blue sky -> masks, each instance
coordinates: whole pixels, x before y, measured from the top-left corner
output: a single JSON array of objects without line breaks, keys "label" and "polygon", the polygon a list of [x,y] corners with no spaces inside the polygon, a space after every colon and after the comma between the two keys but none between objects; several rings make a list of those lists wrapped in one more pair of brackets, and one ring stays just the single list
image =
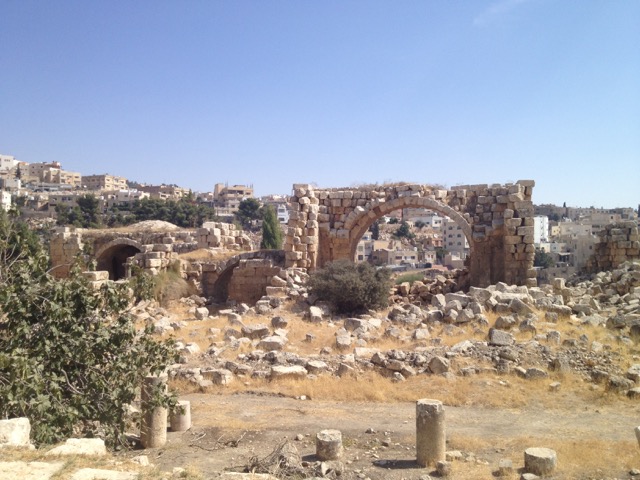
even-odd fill
[{"label": "blue sky", "polygon": [[139,0],[134,1],[0,0],[0,152],[28,162],[59,161],[65,169],[87,174],[108,173],[147,183],[172,183],[206,192],[216,183],[253,184],[257,194],[290,193],[292,183],[314,183],[323,188],[395,181],[455,185],[536,180],[534,202],[600,207],[639,206],[640,193],[640,1],[557,0],[287,1],[189,1]]}]

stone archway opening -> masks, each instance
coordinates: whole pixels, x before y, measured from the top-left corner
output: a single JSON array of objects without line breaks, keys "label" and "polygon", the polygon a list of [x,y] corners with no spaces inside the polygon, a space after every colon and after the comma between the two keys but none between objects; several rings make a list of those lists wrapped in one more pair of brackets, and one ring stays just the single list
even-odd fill
[{"label": "stone archway opening", "polygon": [[139,248],[133,245],[125,244],[116,244],[105,249],[97,258],[97,270],[109,271],[109,280],[119,280],[127,277],[127,273],[126,264],[128,259],[141,252]]},{"label": "stone archway opening", "polygon": [[[436,264],[436,252],[439,249],[454,256],[451,264],[456,268],[468,267],[473,253],[473,240],[470,234],[471,229],[468,223],[462,218],[452,218],[442,211],[434,208],[422,208],[410,207],[411,213],[404,212],[407,206],[388,211],[381,211],[379,215],[373,216],[365,216],[366,221],[357,229],[352,232],[350,251],[352,260],[357,263],[363,261],[370,261],[377,265],[407,265],[411,268]],[[360,241],[370,235],[372,226],[390,214],[399,210],[403,210],[401,222],[382,224],[389,226],[386,230],[394,230],[400,227],[406,215],[411,217],[407,221],[410,225],[417,223],[414,218],[427,217],[431,218],[427,226],[431,227],[432,241],[428,244],[415,245],[411,247],[397,249],[398,245],[393,243],[394,238],[381,240],[389,246],[383,247],[378,243],[378,251],[372,239],[368,242]]]}]

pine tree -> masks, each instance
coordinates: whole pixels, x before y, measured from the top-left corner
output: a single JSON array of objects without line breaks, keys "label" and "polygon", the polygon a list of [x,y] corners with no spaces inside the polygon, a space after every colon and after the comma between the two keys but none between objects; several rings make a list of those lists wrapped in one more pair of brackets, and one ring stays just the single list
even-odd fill
[{"label": "pine tree", "polygon": [[260,247],[262,249],[282,249],[283,233],[280,224],[279,224],[275,210],[272,206],[266,206],[263,210],[262,239]]}]

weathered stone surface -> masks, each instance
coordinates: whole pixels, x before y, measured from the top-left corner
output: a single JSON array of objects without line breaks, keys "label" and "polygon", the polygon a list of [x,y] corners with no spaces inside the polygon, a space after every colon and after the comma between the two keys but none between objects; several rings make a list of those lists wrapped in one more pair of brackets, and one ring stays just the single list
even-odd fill
[{"label": "weathered stone surface", "polygon": [[496,346],[506,346],[513,345],[515,342],[514,336],[507,332],[493,328],[489,330],[489,344]]},{"label": "weathered stone surface", "polygon": [[298,365],[290,366],[282,366],[279,365],[271,367],[269,376],[273,379],[288,378],[305,378],[308,372],[304,367]]},{"label": "weathered stone surface", "polygon": [[107,453],[105,445],[103,440],[99,438],[73,438],[66,440],[65,444],[53,448],[46,453],[47,456],[80,455],[106,455]]},{"label": "weathered stone surface", "polygon": [[205,307],[201,307],[196,309],[195,314],[195,318],[198,320],[203,320],[209,317],[209,310]]},{"label": "weathered stone surface", "polygon": [[429,369],[432,373],[436,374],[440,374],[448,372],[450,368],[450,361],[443,357],[436,356],[431,359],[429,363]]},{"label": "weathered stone surface", "polygon": [[269,336],[262,339],[258,345],[258,348],[268,351],[276,350],[277,351],[282,350],[287,343],[287,338],[279,336],[275,336]]},{"label": "weathered stone surface", "polygon": [[21,447],[26,447],[30,445],[30,432],[31,428],[29,419],[25,417],[24,417],[5,420],[0,420],[0,446]]},{"label": "weathered stone surface", "polygon": [[555,470],[557,463],[557,454],[553,449],[535,447],[526,449],[524,453],[524,467],[525,471],[537,475],[546,475],[551,473]]},{"label": "weathered stone surface", "polygon": [[0,478],[4,479],[25,480],[48,480],[65,466],[63,462],[33,462],[11,461],[9,462],[0,462]]},{"label": "weathered stone surface", "polygon": [[134,472],[126,472],[102,469],[84,468],[74,473],[70,478],[70,480],[135,480],[139,478],[139,474]]},{"label": "weathered stone surface", "polygon": [[332,460],[337,460],[342,457],[343,453],[342,436],[341,432],[338,430],[324,430],[316,434],[316,455],[321,461]]}]

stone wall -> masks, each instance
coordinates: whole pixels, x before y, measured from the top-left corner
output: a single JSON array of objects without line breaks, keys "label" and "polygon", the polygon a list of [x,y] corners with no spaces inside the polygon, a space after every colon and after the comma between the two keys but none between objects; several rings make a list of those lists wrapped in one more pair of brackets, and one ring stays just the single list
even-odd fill
[{"label": "stone wall", "polygon": [[594,245],[594,254],[590,259],[587,265],[587,270],[593,272],[614,269],[626,261],[640,258],[640,238],[638,224],[634,221],[625,221],[606,226],[599,234],[599,242]]},{"label": "stone wall", "polygon": [[134,263],[154,274],[167,268],[178,255],[202,248],[221,248],[237,251],[247,251],[253,248],[251,241],[241,230],[237,230],[235,225],[213,222],[207,222],[203,228],[195,230],[182,229],[157,231],[143,230],[99,230],[79,229],[66,227],[56,229],[50,241],[50,254],[53,267],[52,274],[58,278],[68,277],[70,268],[79,255],[84,254],[87,263],[95,260],[99,269],[109,271],[111,279],[122,278],[122,274],[115,275],[114,270],[125,271],[124,263]]},{"label": "stone wall", "polygon": [[277,276],[284,264],[284,258],[281,251],[266,251],[246,252],[220,262],[205,263],[201,265],[201,281],[202,293],[204,297],[211,297],[218,302],[224,302],[230,299],[239,302],[254,303],[267,293],[274,293],[272,288],[277,288],[273,281],[273,277]]},{"label": "stone wall", "polygon": [[267,287],[271,286],[271,279],[278,274],[281,268],[278,264],[274,266],[273,261],[266,259],[254,259],[252,260],[242,260],[235,269],[228,285],[228,299],[241,303],[255,304],[261,298],[266,294]]},{"label": "stone wall", "polygon": [[291,213],[284,246],[287,266],[314,269],[334,260],[343,259],[353,260],[358,241],[375,220],[395,210],[403,208],[426,208],[451,218],[463,229],[471,249],[470,272],[471,286],[485,286],[499,282],[532,286],[536,284],[536,274],[533,263],[535,249],[533,243],[533,205],[531,199],[535,181],[522,179],[514,184],[457,186],[449,189],[434,186],[414,184],[402,184],[340,189],[318,189],[306,184],[295,184],[291,204]]}]

